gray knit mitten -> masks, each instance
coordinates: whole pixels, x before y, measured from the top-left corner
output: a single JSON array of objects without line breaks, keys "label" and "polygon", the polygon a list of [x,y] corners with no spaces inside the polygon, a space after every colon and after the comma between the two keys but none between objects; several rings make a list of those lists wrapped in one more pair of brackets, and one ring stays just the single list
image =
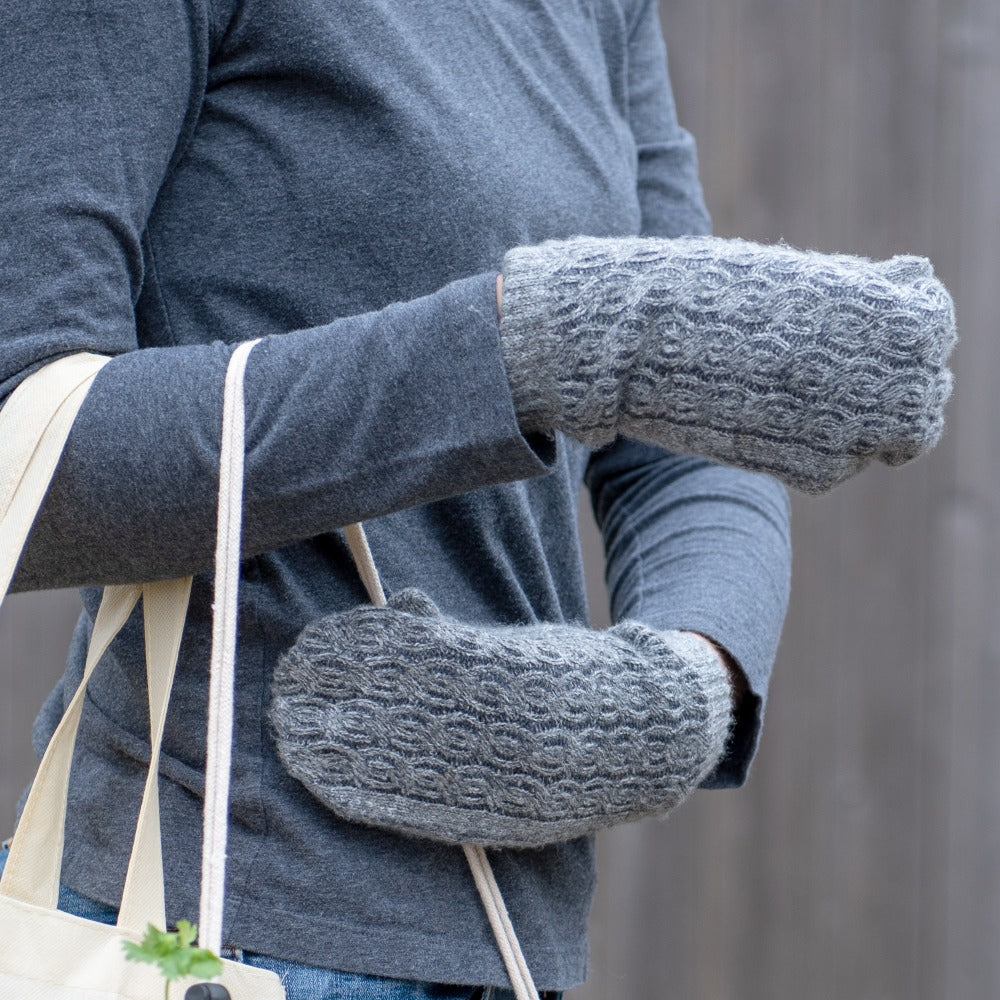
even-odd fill
[{"label": "gray knit mitten", "polygon": [[731,721],[731,688],[722,662],[702,639],[679,632],[658,632],[629,621],[603,633],[565,624],[476,628],[440,616],[432,602],[417,590],[398,593],[385,607],[364,606],[311,623],[279,662],[274,677],[270,718],[283,766],[340,818],[454,844],[529,847],[565,840],[615,824],[668,811],[693,791],[723,754]]},{"label": "gray knit mitten", "polygon": [[883,262],[710,237],[672,239],[580,237],[510,250],[503,259],[502,350],[519,420],[525,431],[560,431],[598,448],[620,434],[771,474],[806,492],[823,492],[858,471],[874,458],[895,466],[926,452],[939,438],[952,378],[945,365],[956,339],[953,303],[926,259],[906,255]]}]

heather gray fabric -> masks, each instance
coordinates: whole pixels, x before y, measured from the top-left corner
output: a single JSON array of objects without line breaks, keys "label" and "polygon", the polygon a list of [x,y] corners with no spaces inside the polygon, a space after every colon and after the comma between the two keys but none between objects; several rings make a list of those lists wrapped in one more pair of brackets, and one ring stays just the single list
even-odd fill
[{"label": "heather gray fabric", "polygon": [[896,466],[927,452],[939,439],[952,380],[946,364],[956,339],[954,306],[926,259],[908,256],[882,262],[711,237],[597,239],[584,237],[508,251],[504,259],[502,348],[521,425],[528,430],[558,429],[597,449],[621,434],[774,475],[806,493],[825,492],[876,459]]},{"label": "heather gray fabric", "polygon": [[666,813],[685,799],[721,758],[730,731],[732,695],[728,675],[718,654],[699,637],[677,632],[658,632],[630,620],[601,632],[570,625],[475,627],[443,618],[427,596],[412,588],[391,597],[387,607],[366,606],[325,617],[307,627],[276,666],[270,715],[281,761],[316,797],[343,818],[457,845],[469,843],[503,847],[536,847],[581,836],[612,825]]},{"label": "heather gray fabric", "polygon": [[[593,455],[561,435],[521,435],[501,354],[493,283],[507,249],[580,233],[673,235],[708,230],[691,139],[676,123],[654,3],[644,0],[521,0],[514,3],[288,0],[98,0],[85,4],[5,4],[0,47],[0,393],[47,359],[75,349],[113,353],[85,406],[17,576],[20,589],[195,574],[191,608],[164,738],[160,784],[169,918],[197,915],[211,565],[223,374],[234,342],[261,336],[247,372],[248,446],[225,940],[291,961],[395,978],[505,984],[505,972],[461,851],[338,820],[283,770],[264,718],[274,664],[308,623],[366,599],[337,526],[362,517],[388,590],[421,587],[450,619],[480,625],[586,622],[587,609],[576,524],[579,488],[585,477],[605,536],[614,614],[656,628],[702,631],[730,651],[751,681],[724,758],[704,784],[739,784],[752,758],[788,593],[788,499],[774,480],[623,440]],[[101,665],[86,705],[73,772],[64,880],[77,893],[117,904],[149,746],[140,621],[134,619]],[[532,851],[495,851],[491,859],[538,985],[566,989],[583,979],[594,862],[590,837]],[[36,746],[46,743],[79,676],[98,595],[88,588],[65,674],[37,720]]]}]

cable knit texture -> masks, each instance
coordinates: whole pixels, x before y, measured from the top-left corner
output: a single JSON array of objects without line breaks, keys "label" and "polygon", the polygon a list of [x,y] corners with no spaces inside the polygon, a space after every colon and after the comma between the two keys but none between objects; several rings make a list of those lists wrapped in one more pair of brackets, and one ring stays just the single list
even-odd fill
[{"label": "cable knit texture", "polygon": [[563,431],[596,449],[620,434],[774,475],[805,493],[830,489],[875,459],[897,466],[929,450],[939,438],[953,378],[945,366],[956,339],[953,303],[926,259],[905,255],[883,262],[712,237],[670,239],[581,237],[511,250],[505,255],[501,329],[502,347],[520,423],[526,431]]},{"label": "cable knit texture", "polygon": [[731,721],[731,692],[725,668],[713,650],[697,637],[677,632],[660,632],[626,621],[603,633],[565,624],[478,628],[443,618],[425,594],[410,589],[395,596],[386,607],[364,606],[311,623],[277,665],[270,716],[281,758],[287,770],[341,818],[452,843],[527,848],[569,839],[614,824],[669,811],[693,791],[723,754]]}]

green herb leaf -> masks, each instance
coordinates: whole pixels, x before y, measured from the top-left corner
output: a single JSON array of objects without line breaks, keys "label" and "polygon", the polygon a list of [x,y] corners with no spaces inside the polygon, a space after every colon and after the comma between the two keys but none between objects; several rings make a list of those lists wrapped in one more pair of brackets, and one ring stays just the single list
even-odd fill
[{"label": "green herb leaf", "polygon": [[168,982],[191,976],[203,979],[210,979],[219,976],[223,969],[222,961],[209,950],[193,946],[197,936],[197,926],[181,919],[175,932],[161,931],[149,924],[145,935],[140,943],[125,941],[123,945],[127,960],[152,964],[158,967],[163,978]]},{"label": "green herb leaf", "polygon": [[223,972],[223,963],[215,954],[206,949],[192,949],[190,956],[190,961],[187,974],[200,979],[210,979],[218,977]]},{"label": "green herb leaf", "polygon": [[186,948],[193,944],[197,937],[197,926],[193,925],[185,920],[179,920],[177,924],[177,934],[180,946]]},{"label": "green herb leaf", "polygon": [[160,957],[158,963],[161,973],[166,980],[173,981],[182,978],[185,974],[185,956],[179,952],[176,952]]}]

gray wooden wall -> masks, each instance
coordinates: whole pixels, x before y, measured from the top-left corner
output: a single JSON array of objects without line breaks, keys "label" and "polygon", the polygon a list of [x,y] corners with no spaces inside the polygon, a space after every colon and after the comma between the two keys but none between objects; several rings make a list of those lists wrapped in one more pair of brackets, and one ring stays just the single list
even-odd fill
[{"label": "gray wooden wall", "polygon": [[699,139],[704,186],[718,233],[882,256],[905,250],[928,255],[956,297],[961,339],[947,433],[934,455],[904,470],[872,470],[828,497],[795,501],[793,600],[775,674],[763,748],[745,790],[702,793],[666,821],[616,830],[600,843],[601,881],[593,923],[592,980],[572,998],[648,997],[669,1000],[889,1000],[981,1000],[1000,996],[1000,415],[996,383],[1000,371],[1000,3],[994,0],[667,0],[662,5],[680,117]]},{"label": "gray wooden wall", "polygon": [[[899,471],[872,470],[826,498],[795,500],[795,591],[775,677],[763,748],[745,790],[701,793],[668,820],[622,828],[600,839],[601,880],[593,923],[591,980],[571,1000],[622,997],[674,1000],[981,999],[1000,996],[1000,607],[1000,444],[995,383],[1000,366],[1000,5],[994,0],[669,0],[663,6],[681,120],[699,137],[703,179],[718,233],[882,256],[903,250],[929,255],[956,296],[962,341],[956,357],[957,386],[945,439],[930,458]],[[32,766],[28,737],[32,717],[55,677],[72,621],[73,594],[14,597],[0,613],[0,831],[9,829],[16,797]],[[594,580],[595,612],[601,618],[600,583]]]}]

